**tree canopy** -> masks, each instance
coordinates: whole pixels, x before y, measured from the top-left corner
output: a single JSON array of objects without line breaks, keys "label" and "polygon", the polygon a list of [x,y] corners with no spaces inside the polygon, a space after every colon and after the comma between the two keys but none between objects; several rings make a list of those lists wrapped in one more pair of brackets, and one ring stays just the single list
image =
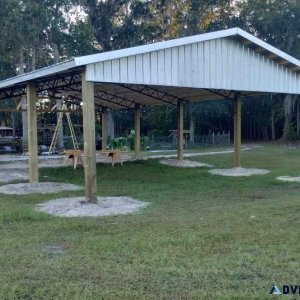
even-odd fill
[{"label": "tree canopy", "polygon": [[[286,52],[296,57],[300,58],[300,2],[296,0],[248,0],[242,1],[230,0],[75,0],[0,0],[0,80],[9,77],[62,61],[71,57],[134,46],[216,30],[238,26]],[[295,122],[296,115],[280,113],[278,107],[284,109],[282,96],[273,97],[273,102],[261,98],[257,100],[265,114],[253,120],[253,104],[256,100],[251,102],[245,100],[243,117],[247,119],[256,129],[258,138],[264,135],[260,132],[267,131],[270,136],[271,126],[271,111],[276,111],[277,136],[281,136],[284,115],[291,115],[289,123]],[[231,128],[224,120],[232,113],[230,106],[222,102],[191,104],[187,120],[195,118],[198,130]],[[159,118],[164,118],[161,114],[165,114],[164,128],[174,126],[174,113],[167,108],[163,111],[153,109],[145,119],[148,123],[144,128],[150,128],[152,123]],[[253,130],[247,129],[248,137],[253,136]],[[206,115],[207,124],[200,123],[205,119],[198,117]],[[285,101],[296,101],[296,97]],[[295,105],[285,105],[292,109]],[[218,115],[218,120],[212,117]],[[209,114],[212,110],[216,114]],[[133,125],[128,121],[128,126]]]}]

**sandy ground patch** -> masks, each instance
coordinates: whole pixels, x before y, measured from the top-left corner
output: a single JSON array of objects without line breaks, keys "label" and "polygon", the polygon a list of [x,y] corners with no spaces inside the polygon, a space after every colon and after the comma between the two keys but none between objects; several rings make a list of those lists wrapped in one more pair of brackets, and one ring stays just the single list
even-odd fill
[{"label": "sandy ground patch", "polygon": [[[184,153],[184,157],[190,157],[201,156],[214,155],[223,154],[234,153],[234,150],[232,149],[226,149],[228,150],[214,151],[201,152],[189,153]],[[144,159],[153,158],[170,158],[177,157],[177,154],[161,154],[157,155],[149,155],[144,158]],[[247,151],[252,149],[254,147],[242,146],[241,150],[243,151]]]},{"label": "sandy ground patch", "polygon": [[28,180],[28,169],[23,168],[17,169],[15,168],[3,169],[1,165],[0,176],[0,182],[5,183],[17,180]]},{"label": "sandy ground patch", "polygon": [[[28,161],[29,157],[25,155],[15,155],[9,154],[11,155],[0,155],[0,166],[2,169],[21,168],[28,168]],[[39,167],[60,167],[64,166],[65,155],[43,155],[38,157],[38,163]],[[111,164],[111,158],[106,160],[104,155],[98,154],[97,153],[96,160],[99,163],[104,163]],[[134,160],[133,156],[127,153],[122,153],[121,158],[122,162]],[[72,161],[68,160],[65,166],[72,166]],[[117,165],[120,163],[116,160],[115,165]],[[81,168],[80,164],[79,165]]]},{"label": "sandy ground patch", "polygon": [[264,169],[244,168],[238,167],[240,168],[222,169],[215,169],[209,170],[210,173],[216,175],[228,176],[235,177],[249,176],[256,175],[261,175],[269,173],[270,171]]},{"label": "sandy ground patch", "polygon": [[277,181],[278,180],[289,182],[295,182],[300,183],[300,176],[296,177],[284,176],[281,176],[277,177]]},{"label": "sandy ground patch", "polygon": [[0,187],[0,193],[7,194],[17,194],[15,195],[29,194],[42,193],[40,194],[52,193],[56,193],[64,191],[75,191],[82,190],[83,188],[79,186],[73,184],[54,182],[39,182],[41,183],[35,183],[33,184],[27,183],[9,184],[1,186]]},{"label": "sandy ground patch", "polygon": [[142,208],[146,207],[150,203],[138,201],[128,197],[98,197],[98,203],[87,203],[84,197],[76,197],[74,198],[65,198],[48,201],[44,203],[36,205],[35,208],[38,211],[47,213],[55,216],[64,217],[96,217],[101,216],[120,215],[132,213],[137,211]]},{"label": "sandy ground patch", "polygon": [[204,163],[194,161],[186,160],[182,160],[182,161],[175,159],[166,159],[164,160],[160,160],[160,163],[166,165],[179,167],[186,168],[204,167],[213,167],[212,165]]}]

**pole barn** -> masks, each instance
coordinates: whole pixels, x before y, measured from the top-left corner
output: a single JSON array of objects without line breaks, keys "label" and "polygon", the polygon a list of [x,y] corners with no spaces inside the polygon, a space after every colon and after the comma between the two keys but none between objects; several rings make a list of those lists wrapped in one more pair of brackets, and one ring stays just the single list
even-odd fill
[{"label": "pole barn", "polygon": [[[38,182],[36,96],[42,94],[57,97],[66,97],[70,100],[82,103],[83,110],[86,200],[94,203],[97,199],[95,145],[95,109],[101,109],[104,116],[106,110],[112,108],[131,108],[135,110],[135,129],[140,131],[140,108],[144,106],[165,104],[178,107],[178,145],[177,149],[178,159],[183,160],[183,103],[190,101],[216,100],[226,98],[234,103],[234,166],[240,166],[241,128],[241,101],[244,96],[252,96],[270,93],[300,94],[300,61],[279,50],[238,28],[231,29],[188,37],[120,50],[74,58],[68,61],[5,80],[0,82],[0,100],[27,96],[28,131],[29,145],[29,178],[31,183]],[[136,132],[136,145],[139,145],[140,133]],[[139,147],[135,153],[139,157]],[[102,124],[106,125],[105,118]],[[106,136],[106,131],[102,129]]]}]

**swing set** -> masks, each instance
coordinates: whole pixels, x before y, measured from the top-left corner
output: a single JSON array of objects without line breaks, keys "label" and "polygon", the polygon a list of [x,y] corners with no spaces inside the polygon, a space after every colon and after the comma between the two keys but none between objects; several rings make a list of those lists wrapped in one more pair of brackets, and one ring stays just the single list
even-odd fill
[{"label": "swing set", "polygon": [[79,149],[79,145],[76,137],[74,127],[70,117],[70,112],[65,104],[63,104],[61,111],[59,114],[57,122],[51,143],[50,145],[48,154],[53,154],[57,144],[60,130],[63,125],[63,117],[66,116],[67,121],[71,136],[73,147],[73,149],[67,150],[64,151],[65,157],[64,166],[67,162],[67,161],[71,159],[73,163],[74,169],[75,170],[77,166],[78,162],[81,162],[82,166],[84,166],[83,157],[83,153],[84,152]]}]

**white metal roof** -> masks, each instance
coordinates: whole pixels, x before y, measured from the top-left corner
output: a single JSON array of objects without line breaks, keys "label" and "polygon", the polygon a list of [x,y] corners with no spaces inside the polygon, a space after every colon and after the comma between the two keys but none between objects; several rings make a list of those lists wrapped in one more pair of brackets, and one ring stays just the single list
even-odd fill
[{"label": "white metal roof", "polygon": [[287,61],[296,66],[300,67],[300,61],[293,57],[274,47],[239,28],[232,28],[229,29],[187,37],[175,39],[167,41],[159,42],[147,45],[134,47],[102,53],[91,55],[79,57],[75,58],[75,65],[79,66],[109,60],[117,58],[126,57],[133,55],[142,54],[146,53],[190,44],[206,41],[234,36],[239,36],[266,50]]},{"label": "white metal roof", "polygon": [[272,59],[280,59],[292,69],[295,71],[300,71],[300,61],[283,52],[248,33],[238,28],[234,28],[225,30],[188,37],[182,38],[135,47],[91,55],[74,58],[68,61],[61,63],[8,79],[4,80],[0,82],[0,90],[14,85],[23,84],[28,81],[37,79],[65,72],[75,68],[106,61],[123,58],[135,55],[143,54],[166,49],[217,39],[234,37],[232,38],[240,38],[248,41],[247,45],[253,44],[256,48],[260,48],[264,51],[274,54],[273,55]]}]

